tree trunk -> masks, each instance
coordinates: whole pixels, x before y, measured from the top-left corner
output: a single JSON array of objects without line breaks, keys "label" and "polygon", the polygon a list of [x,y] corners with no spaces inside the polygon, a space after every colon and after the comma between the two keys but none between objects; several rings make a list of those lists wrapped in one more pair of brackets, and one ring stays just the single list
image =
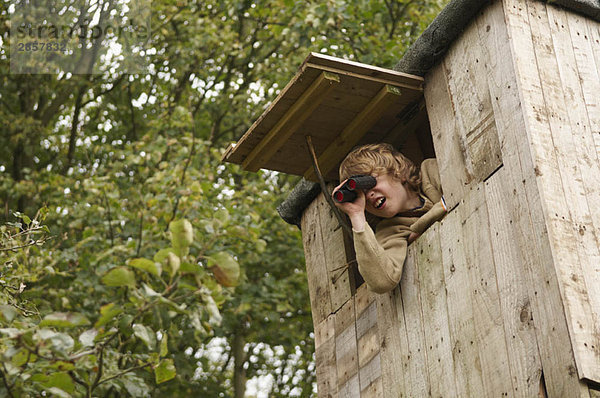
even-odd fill
[{"label": "tree trunk", "polygon": [[80,115],[82,106],[83,97],[85,90],[85,86],[81,86],[79,90],[77,95],[76,100],[71,129],[68,149],[67,156],[63,174],[66,175],[69,169],[72,165],[76,146],[79,120]]},{"label": "tree trunk", "polygon": [[234,398],[244,398],[245,394],[247,377],[244,367],[244,363],[246,362],[246,354],[244,350],[245,344],[245,337],[240,329],[237,329],[233,338],[232,348],[234,359],[234,373],[233,378],[234,394]]}]

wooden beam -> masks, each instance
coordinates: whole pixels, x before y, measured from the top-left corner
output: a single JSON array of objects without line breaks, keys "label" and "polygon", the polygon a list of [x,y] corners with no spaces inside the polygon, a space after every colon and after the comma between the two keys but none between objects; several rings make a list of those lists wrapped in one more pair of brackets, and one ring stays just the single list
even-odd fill
[{"label": "wooden beam", "polygon": [[327,94],[340,80],[338,75],[333,74],[326,72],[322,72],[311,85],[290,108],[260,142],[247,156],[242,165],[245,170],[255,172],[259,170],[303,123],[312,113],[325,98]]},{"label": "wooden beam", "polygon": [[[390,105],[391,105],[400,98],[401,90],[395,86],[385,85],[379,92],[351,122],[347,125],[339,136],[330,144],[319,158],[319,165],[323,175],[327,175],[339,161],[341,157],[345,156],[360,140],[365,134],[377,121]],[[313,168],[309,168],[304,174],[304,178],[315,181],[316,176]]]},{"label": "wooden beam", "polygon": [[341,69],[342,68],[331,67],[323,65],[309,63],[305,66],[312,68],[328,72],[347,76],[384,84],[392,85],[396,87],[409,89],[415,91],[423,92],[423,78],[415,77],[405,82],[400,82],[396,80],[389,78],[366,75],[359,72],[354,72]]}]

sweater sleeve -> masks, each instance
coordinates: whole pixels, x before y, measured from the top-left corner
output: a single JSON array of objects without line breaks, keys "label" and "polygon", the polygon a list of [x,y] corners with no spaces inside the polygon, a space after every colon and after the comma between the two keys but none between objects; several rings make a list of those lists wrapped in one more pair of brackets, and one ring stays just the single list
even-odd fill
[{"label": "sweater sleeve", "polygon": [[407,239],[411,231],[405,226],[382,221],[377,229],[376,236],[368,224],[363,231],[353,233],[359,271],[365,280],[369,289],[376,293],[385,293],[395,288],[401,279],[403,267],[407,252]]},{"label": "sweater sleeve", "polygon": [[447,211],[443,203],[443,200],[441,200],[434,204],[431,209],[411,225],[410,230],[420,235],[434,223],[442,219],[445,215]]},{"label": "sweater sleeve", "polygon": [[410,227],[411,231],[421,234],[434,223],[442,219],[447,211],[442,194],[441,181],[436,159],[425,159],[421,165],[422,190],[423,194],[429,198],[433,202],[433,206]]}]

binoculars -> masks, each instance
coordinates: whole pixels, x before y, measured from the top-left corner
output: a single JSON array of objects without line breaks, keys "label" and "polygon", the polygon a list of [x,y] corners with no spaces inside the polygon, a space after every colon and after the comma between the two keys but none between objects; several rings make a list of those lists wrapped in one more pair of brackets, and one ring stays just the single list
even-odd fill
[{"label": "binoculars", "polygon": [[335,201],[339,203],[348,202],[352,202],[356,199],[357,195],[356,190],[360,189],[364,190],[373,188],[377,182],[375,178],[369,175],[356,175],[358,176],[353,176],[347,179],[345,183],[337,190],[333,193],[333,197]]}]

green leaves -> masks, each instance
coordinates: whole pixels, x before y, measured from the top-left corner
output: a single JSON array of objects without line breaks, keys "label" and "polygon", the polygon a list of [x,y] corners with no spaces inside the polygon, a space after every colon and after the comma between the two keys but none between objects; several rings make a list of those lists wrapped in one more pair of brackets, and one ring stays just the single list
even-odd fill
[{"label": "green leaves", "polygon": [[102,277],[102,281],[105,285],[109,286],[118,287],[122,286],[135,287],[135,275],[132,271],[125,267],[117,267],[112,269],[108,272]]},{"label": "green leaves", "polygon": [[132,267],[140,269],[150,273],[151,274],[160,277],[162,270],[159,262],[153,261],[143,258],[137,258],[129,261],[128,265]]},{"label": "green leaves", "polygon": [[90,321],[83,315],[79,313],[53,313],[45,316],[43,320],[38,324],[42,327],[49,326],[61,328],[68,328],[72,327],[85,326],[90,324]]},{"label": "green leaves", "polygon": [[172,379],[176,376],[176,369],[174,363],[172,359],[163,359],[154,369],[155,376],[155,380],[158,385],[162,383]]},{"label": "green leaves", "polygon": [[132,328],[134,335],[145,343],[149,350],[153,350],[156,345],[156,337],[153,331],[149,327],[142,324],[134,324]]},{"label": "green leaves", "polygon": [[100,308],[100,316],[96,322],[94,326],[95,328],[99,328],[115,319],[119,314],[123,312],[123,308],[118,306],[114,303],[110,303],[105,305]]},{"label": "green leaves", "polygon": [[68,373],[64,372],[58,372],[47,376],[40,380],[42,386],[46,387],[51,394],[60,397],[70,397],[75,391],[75,386],[71,378]]},{"label": "green leaves", "polygon": [[229,287],[237,286],[240,275],[240,268],[236,258],[225,252],[219,252],[208,257],[208,265],[218,282],[224,286]]},{"label": "green leaves", "polygon": [[181,220],[174,221],[169,224],[169,230],[171,234],[171,243],[175,253],[180,257],[187,255],[189,250],[189,246],[193,243],[194,237],[194,233],[193,228],[191,224],[188,220],[184,219],[179,219]]},{"label": "green leaves", "polygon": [[170,275],[174,276],[180,268],[181,264],[181,261],[179,257],[175,254],[171,252],[167,254],[167,262],[166,260],[167,269]]},{"label": "green leaves", "polygon": [[17,311],[13,306],[9,305],[0,305],[0,320],[1,320],[9,324],[18,316],[18,312]]}]

